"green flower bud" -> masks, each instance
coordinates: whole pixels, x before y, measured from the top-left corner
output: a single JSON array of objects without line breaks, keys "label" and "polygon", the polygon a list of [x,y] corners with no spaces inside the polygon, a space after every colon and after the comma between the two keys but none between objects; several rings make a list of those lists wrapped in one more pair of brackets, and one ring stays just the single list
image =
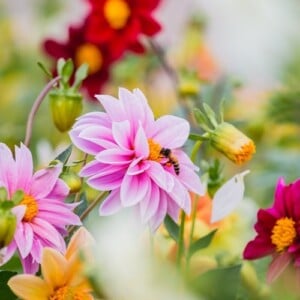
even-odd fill
[{"label": "green flower bud", "polygon": [[60,176],[61,179],[67,184],[70,189],[70,193],[75,193],[79,192],[82,186],[82,182],[80,177],[74,172],[70,171],[65,171],[67,172],[63,172]]},{"label": "green flower bud", "polygon": [[1,209],[0,212],[0,249],[10,244],[10,243],[13,239],[16,228],[17,222],[16,216],[9,210],[5,209]]},{"label": "green flower bud", "polygon": [[66,94],[54,93],[49,94],[50,100],[50,106],[54,123],[58,130],[62,132],[68,131],[74,123],[77,117],[81,114],[83,106],[82,103],[82,96],[79,94],[70,95]]},{"label": "green flower bud", "polygon": [[255,146],[254,142],[234,126],[225,122],[221,122],[223,123],[218,124],[216,128],[210,133],[209,138],[210,136],[211,145],[217,150],[224,154],[228,158],[232,161],[237,164],[241,164],[251,159],[252,156],[255,152]]}]

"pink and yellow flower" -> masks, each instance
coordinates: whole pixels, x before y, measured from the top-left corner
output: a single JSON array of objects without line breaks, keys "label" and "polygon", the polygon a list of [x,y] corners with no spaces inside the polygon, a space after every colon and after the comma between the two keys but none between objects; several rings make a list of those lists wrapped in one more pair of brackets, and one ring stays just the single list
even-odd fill
[{"label": "pink and yellow flower", "polygon": [[[155,120],[152,112],[143,93],[136,88],[132,93],[125,89],[119,88],[119,100],[113,97],[105,95],[96,96],[107,112],[93,112],[80,117],[70,132],[71,139],[76,146],[83,151],[94,156],[94,160],[88,163],[81,171],[80,175],[87,178],[87,183],[92,187],[99,190],[112,191],[100,207],[100,215],[107,215],[114,214],[123,207],[135,207],[143,223],[149,223],[153,231],[160,225],[167,213],[177,222],[180,208],[189,214],[191,209],[191,202],[189,191],[199,194],[203,194],[204,190],[198,176],[195,172],[197,169],[186,154],[180,149],[188,138],[190,125],[185,119],[168,115]],[[169,150],[171,157],[164,154],[162,149]]]},{"label": "pink and yellow flower", "polygon": [[41,267],[43,279],[33,275],[25,274],[17,275],[11,278],[8,283],[9,286],[16,295],[25,300],[65,300],[69,299],[92,300],[95,298],[91,295],[92,289],[87,279],[84,275],[84,263],[81,258],[80,254],[85,252],[91,246],[93,239],[87,230],[81,227],[74,235],[70,241],[65,255],[51,248],[47,247],[43,249]]},{"label": "pink and yellow flower", "polygon": [[300,179],[286,186],[282,177],[278,182],[276,189],[274,203],[272,207],[265,209],[259,209],[257,216],[258,219],[255,228],[257,235],[254,240],[250,241],[245,248],[243,255],[245,259],[257,259],[265,256],[272,255],[273,259],[268,270],[267,279],[270,282],[276,279],[287,266],[292,263],[298,268],[300,265],[300,229],[299,225],[300,217]]},{"label": "pink and yellow flower", "polygon": [[7,191],[9,200],[18,190],[23,192],[23,199],[12,209],[17,217],[17,227],[15,232],[13,241],[5,248],[4,255],[1,264],[6,263],[18,249],[24,271],[27,273],[35,273],[38,269],[41,258],[41,252],[44,247],[52,247],[59,251],[65,251],[65,244],[63,236],[66,232],[66,226],[71,225],[81,225],[79,217],[71,211],[75,204],[66,204],[64,201],[69,193],[69,188],[59,177],[62,170],[62,165],[58,164],[38,171],[33,174],[33,165],[31,153],[27,147],[22,144],[15,148],[15,159],[9,148],[4,144],[0,144],[0,187],[4,187]]}]

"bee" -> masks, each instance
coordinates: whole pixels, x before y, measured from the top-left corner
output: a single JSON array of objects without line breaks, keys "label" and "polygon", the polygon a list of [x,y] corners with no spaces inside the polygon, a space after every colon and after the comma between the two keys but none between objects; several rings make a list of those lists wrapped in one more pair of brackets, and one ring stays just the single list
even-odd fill
[{"label": "bee", "polygon": [[172,151],[168,148],[161,148],[160,153],[161,157],[164,157],[168,159],[168,162],[167,160],[166,165],[173,165],[174,170],[176,175],[179,175],[180,172],[180,168],[178,160],[172,153]]}]

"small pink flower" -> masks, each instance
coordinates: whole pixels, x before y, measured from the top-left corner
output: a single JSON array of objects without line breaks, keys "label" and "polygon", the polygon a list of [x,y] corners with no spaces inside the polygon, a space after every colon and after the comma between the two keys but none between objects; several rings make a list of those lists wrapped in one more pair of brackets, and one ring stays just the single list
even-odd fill
[{"label": "small pink flower", "polygon": [[273,259],[270,265],[267,276],[268,283],[274,281],[284,270],[290,263],[294,263],[295,267],[300,267],[300,229],[299,225],[300,219],[300,179],[286,186],[282,177],[278,182],[276,189],[274,203],[272,207],[265,209],[259,209],[257,216],[257,223],[255,224],[255,228],[257,235],[254,240],[250,241],[245,248],[243,255],[245,259],[255,259],[270,255],[272,255]]},{"label": "small pink flower", "polygon": [[5,254],[1,263],[3,264],[9,260],[16,250],[18,250],[23,267],[25,273],[33,273],[37,272],[41,257],[41,252],[44,247],[50,247],[62,252],[65,252],[65,242],[62,235],[66,234],[66,225],[81,225],[79,217],[71,211],[76,206],[73,204],[66,204],[64,201],[70,191],[67,186],[62,180],[58,178],[62,170],[62,165],[60,164],[43,169],[38,171],[33,174],[33,165],[31,153],[27,147],[22,144],[15,148],[15,159],[9,148],[4,144],[0,143],[0,187],[5,187],[9,200],[17,190],[21,190],[25,194],[20,203],[13,208],[13,212],[16,214],[18,222],[13,241],[7,247],[4,252]]},{"label": "small pink flower", "polygon": [[[83,151],[94,156],[94,160],[88,163],[81,171],[80,175],[88,178],[87,183],[97,190],[112,191],[100,207],[100,215],[107,215],[114,214],[123,207],[133,207],[137,209],[143,223],[149,223],[154,231],[160,224],[168,213],[176,222],[181,207],[188,214],[191,209],[191,202],[189,191],[199,194],[203,194],[204,190],[198,176],[195,172],[197,169],[186,154],[180,149],[188,138],[189,132],[189,123],[181,118],[168,115],[155,120],[152,112],[143,93],[136,88],[132,93],[123,88],[119,88],[119,100],[113,97],[105,95],[96,96],[107,112],[91,112],[79,118],[70,133],[71,139],[76,146]],[[169,156],[161,149],[170,150]]]}]

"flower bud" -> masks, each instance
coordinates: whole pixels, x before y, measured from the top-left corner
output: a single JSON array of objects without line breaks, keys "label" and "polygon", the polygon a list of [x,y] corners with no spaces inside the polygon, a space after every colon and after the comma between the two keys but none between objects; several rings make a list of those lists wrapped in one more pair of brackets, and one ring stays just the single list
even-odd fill
[{"label": "flower bud", "polygon": [[210,133],[209,138],[210,136],[211,145],[217,150],[224,154],[228,158],[232,161],[237,164],[242,164],[247,161],[251,159],[252,156],[255,152],[255,145],[253,141],[232,125],[223,121],[222,123],[218,124],[216,128]]},{"label": "flower bud", "polygon": [[63,172],[60,176],[61,179],[67,184],[70,189],[70,193],[75,193],[79,192],[82,186],[82,182],[80,177],[74,172],[70,171],[65,171],[67,172]]},{"label": "flower bud", "polygon": [[82,102],[82,96],[79,94],[70,95],[66,94],[54,93],[50,93],[50,105],[53,119],[54,123],[58,130],[62,132],[68,131],[72,126],[75,121],[75,119],[79,116],[81,112],[83,107]]},{"label": "flower bud", "polygon": [[8,245],[9,245],[12,240],[13,239],[16,228],[17,222],[16,216],[9,210],[5,209],[1,209],[0,212],[0,249]]}]

